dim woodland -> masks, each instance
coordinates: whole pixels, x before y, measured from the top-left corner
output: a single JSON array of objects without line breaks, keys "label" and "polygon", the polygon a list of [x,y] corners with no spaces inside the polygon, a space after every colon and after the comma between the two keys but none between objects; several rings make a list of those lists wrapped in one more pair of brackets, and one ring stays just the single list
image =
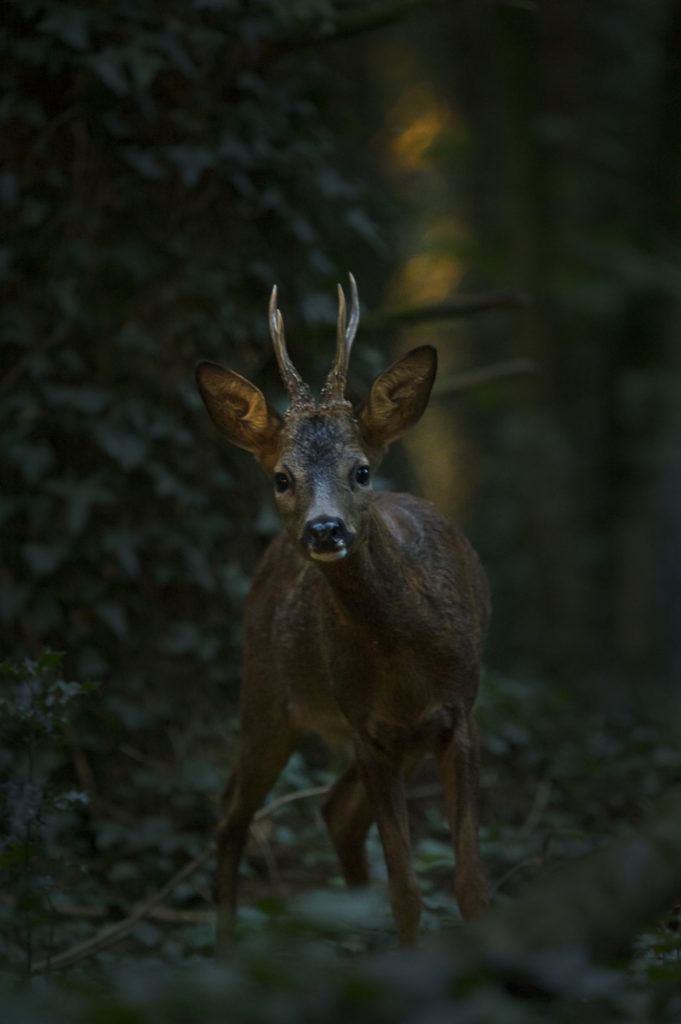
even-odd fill
[{"label": "dim woodland", "polygon": [[[681,1019],[681,644],[681,191],[681,4],[676,0],[556,0],[552,3],[462,0],[165,0],[25,0],[1,5],[1,359],[0,760],[0,992],[7,1021],[172,1021],[624,1021]],[[398,951],[378,834],[369,831],[370,888],[348,892],[321,820],[320,805],[348,756],[310,737],[292,757],[249,831],[233,954],[225,966],[214,962],[213,880],[219,796],[236,754],[244,599],[257,561],[280,527],[268,479],[247,454],[225,444],[207,417],[193,379],[198,359],[220,363],[255,382],[279,411],[286,406],[268,331],[267,302],[276,282],[290,354],[317,389],[333,358],[337,285],[351,270],[360,286],[361,318],[346,391],[358,400],[383,368],[415,346],[435,345],[440,368],[427,412],[382,464],[380,487],[427,497],[470,537],[489,576],[493,611],[476,715],[481,735],[480,842],[492,906],[469,924],[462,921],[452,892],[455,867],[437,774],[427,762],[407,782],[413,859],[425,908],[417,947]]]}]

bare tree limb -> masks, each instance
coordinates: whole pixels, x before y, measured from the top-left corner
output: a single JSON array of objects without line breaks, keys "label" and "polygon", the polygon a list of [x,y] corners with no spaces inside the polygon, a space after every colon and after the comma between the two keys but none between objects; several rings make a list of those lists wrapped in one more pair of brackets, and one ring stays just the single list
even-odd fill
[{"label": "bare tree limb", "polygon": [[493,292],[453,298],[434,304],[414,304],[398,307],[387,307],[365,314],[362,319],[362,333],[382,331],[391,328],[450,319],[496,309],[511,308],[525,308],[529,303],[529,297],[523,293],[511,290]]},{"label": "bare tree limb", "polygon": [[276,42],[269,53],[264,54],[267,62],[292,52],[344,40],[362,34],[391,25],[419,12],[432,13],[433,9],[445,5],[446,0],[385,0],[385,2],[375,3],[368,7],[359,7],[339,14],[333,23],[326,25],[322,22],[318,31],[306,26],[305,30]]},{"label": "bare tree limb", "polygon": [[[414,304],[397,307],[384,307],[377,310],[362,313],[361,332],[363,337],[409,326],[449,320],[497,309],[516,309],[525,308],[529,303],[529,297],[517,291],[500,291],[453,298],[434,304]],[[330,324],[318,322],[307,326],[302,325],[297,328],[297,339],[310,341],[328,333]],[[518,372],[529,372],[526,367]]]},{"label": "bare tree limb", "polygon": [[528,375],[536,372],[536,365],[534,361],[528,358],[519,358],[512,360],[505,361],[486,367],[445,377],[436,383],[433,392],[435,396],[451,395],[465,390],[469,390],[490,382],[511,377]]}]

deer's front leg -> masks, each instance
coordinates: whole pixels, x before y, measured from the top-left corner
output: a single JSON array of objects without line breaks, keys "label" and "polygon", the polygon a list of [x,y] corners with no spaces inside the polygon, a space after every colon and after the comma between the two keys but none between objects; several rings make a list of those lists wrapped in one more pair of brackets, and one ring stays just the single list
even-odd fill
[{"label": "deer's front leg", "polygon": [[370,800],[378,827],[387,867],[391,905],[396,923],[398,936],[401,946],[411,945],[416,941],[421,913],[421,898],[412,863],[406,800],[402,768],[402,758],[385,751],[367,739],[355,740],[359,770]]},{"label": "deer's front leg", "polygon": [[216,954],[219,959],[226,959],[229,954],[236,911],[238,869],[252,819],[287,762],[294,746],[295,735],[288,721],[282,702],[274,699],[262,710],[258,710],[256,697],[258,692],[245,678],[242,696],[242,731],[237,764],[222,797],[222,816],[217,835],[217,871],[216,875],[217,921]]}]

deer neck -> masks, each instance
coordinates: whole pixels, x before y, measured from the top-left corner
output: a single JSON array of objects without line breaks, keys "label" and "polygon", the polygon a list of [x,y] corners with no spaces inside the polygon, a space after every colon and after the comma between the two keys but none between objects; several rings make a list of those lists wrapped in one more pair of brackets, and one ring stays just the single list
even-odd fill
[{"label": "deer neck", "polygon": [[348,618],[374,622],[392,604],[394,597],[404,592],[405,586],[404,548],[379,513],[372,507],[369,514],[365,535],[359,538],[355,549],[345,558],[336,562],[319,563],[319,567],[331,589],[334,598]]}]

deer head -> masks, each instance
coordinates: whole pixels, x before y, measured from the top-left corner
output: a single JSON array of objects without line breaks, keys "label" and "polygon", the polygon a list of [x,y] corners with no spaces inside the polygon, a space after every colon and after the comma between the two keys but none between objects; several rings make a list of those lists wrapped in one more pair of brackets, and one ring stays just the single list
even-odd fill
[{"label": "deer head", "polygon": [[270,332],[282,380],[290,398],[290,406],[283,417],[269,405],[261,391],[241,375],[204,360],[196,368],[197,384],[212,420],[232,443],[254,454],[273,481],[277,505],[292,542],[308,557],[321,562],[338,560],[350,555],[365,531],[372,495],[372,478],[389,444],[417,422],[427,406],[436,370],[436,351],[430,346],[417,347],[380,374],[372,384],[368,397],[355,411],[344,395],[350,354],[359,319],[359,304],[355,280],[350,274],[351,306],[348,319],[344,292],[339,284],[336,354],[317,403],[287,353],[282,315],[277,307],[277,288],[272,289],[269,311]]}]

